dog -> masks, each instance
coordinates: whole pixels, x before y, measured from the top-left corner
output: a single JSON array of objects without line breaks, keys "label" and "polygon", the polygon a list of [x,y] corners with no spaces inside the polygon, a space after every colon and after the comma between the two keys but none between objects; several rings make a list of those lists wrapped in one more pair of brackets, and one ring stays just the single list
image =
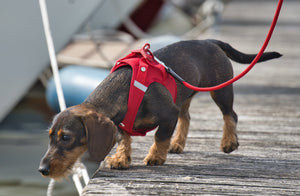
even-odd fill
[{"label": "dog", "polygon": [[[100,162],[104,160],[106,167],[121,169],[129,168],[131,160],[131,136],[118,127],[126,113],[129,92],[132,70],[129,66],[124,66],[107,76],[82,104],[70,107],[56,115],[49,131],[50,143],[47,151],[40,163],[39,171],[43,176],[58,179],[68,176],[75,162],[87,151],[92,159]],[[144,160],[145,165],[162,165],[166,160],[168,152],[175,153],[183,153],[188,132],[190,119],[189,110],[190,103],[197,92],[187,88],[180,82],[176,80],[177,90],[176,102],[174,103],[171,95],[165,87],[158,83],[152,83],[146,91],[134,122],[134,129],[158,127],[155,136],[155,140]],[[154,55],[189,83],[195,86],[204,87],[214,86],[229,80],[233,77],[233,70],[229,58],[240,63],[249,63],[255,58],[255,54],[250,55],[239,52],[228,44],[217,40],[190,40],[175,43],[155,51]],[[221,150],[226,153],[236,150],[239,146],[236,128],[238,117],[233,108],[233,86],[230,85],[219,90],[210,93],[212,98],[222,112],[224,121],[223,134],[221,142]],[[281,57],[278,52],[265,52],[259,61],[264,61]],[[116,143],[118,143],[115,155],[106,157]],[[173,132],[176,126],[176,133],[172,139]]]}]

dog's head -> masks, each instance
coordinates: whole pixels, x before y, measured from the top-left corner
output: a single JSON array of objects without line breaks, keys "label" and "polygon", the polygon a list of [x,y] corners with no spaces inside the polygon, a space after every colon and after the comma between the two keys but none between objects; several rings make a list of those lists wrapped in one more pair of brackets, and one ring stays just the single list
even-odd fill
[{"label": "dog's head", "polygon": [[110,151],[115,143],[115,137],[117,130],[117,126],[108,118],[92,110],[81,105],[77,105],[69,108],[59,114],[54,118],[53,123],[49,131],[50,143],[47,151],[41,161],[39,170],[43,176],[57,179],[68,176],[74,164],[83,153],[88,150],[91,158],[96,161],[101,162]]}]

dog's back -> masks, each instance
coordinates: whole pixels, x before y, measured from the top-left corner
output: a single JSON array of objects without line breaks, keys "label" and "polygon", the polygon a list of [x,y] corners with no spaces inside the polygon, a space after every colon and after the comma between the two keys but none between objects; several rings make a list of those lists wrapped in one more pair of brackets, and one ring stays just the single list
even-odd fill
[{"label": "dog's back", "polygon": [[[256,56],[256,54],[245,54],[235,49],[227,43],[217,40],[208,39],[210,40],[191,40],[178,42],[165,47],[154,52],[154,55],[161,60],[168,66],[172,68],[175,72],[189,83],[201,87],[205,87],[217,85],[230,79],[233,77],[233,72],[231,64],[228,58],[239,63],[251,63]],[[274,52],[267,52],[263,54],[258,62],[266,61],[272,59],[281,57],[281,54]]]}]

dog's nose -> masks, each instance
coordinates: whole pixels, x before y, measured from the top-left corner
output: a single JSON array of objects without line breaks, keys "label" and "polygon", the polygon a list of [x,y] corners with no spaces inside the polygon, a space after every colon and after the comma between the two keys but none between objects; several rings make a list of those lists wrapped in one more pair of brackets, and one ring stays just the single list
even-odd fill
[{"label": "dog's nose", "polygon": [[50,172],[50,170],[49,166],[43,165],[39,167],[38,171],[44,176],[48,176]]}]

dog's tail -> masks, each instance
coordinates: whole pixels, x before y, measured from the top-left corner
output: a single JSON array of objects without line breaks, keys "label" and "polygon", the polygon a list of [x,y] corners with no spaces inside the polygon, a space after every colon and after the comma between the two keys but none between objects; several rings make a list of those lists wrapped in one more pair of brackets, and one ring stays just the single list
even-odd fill
[{"label": "dog's tail", "polygon": [[[209,40],[209,41],[219,46],[226,54],[229,58],[236,62],[246,64],[251,63],[256,56],[258,54],[246,54],[238,51],[228,44],[218,40],[211,40],[213,39]],[[261,57],[258,61],[259,62],[267,61],[268,60],[281,57],[282,56],[280,53],[276,52],[264,52]]]}]

